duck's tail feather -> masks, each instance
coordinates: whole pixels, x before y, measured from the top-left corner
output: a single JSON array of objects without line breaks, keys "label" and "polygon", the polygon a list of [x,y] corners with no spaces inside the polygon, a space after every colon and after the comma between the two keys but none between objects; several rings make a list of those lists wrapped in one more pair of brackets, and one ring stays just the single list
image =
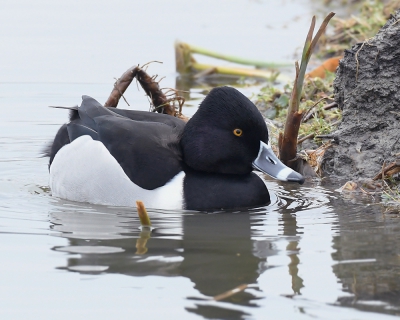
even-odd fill
[{"label": "duck's tail feather", "polygon": [[49,162],[49,166],[50,166],[56,154],[64,145],[68,144],[79,136],[86,135],[91,136],[93,140],[98,140],[97,125],[93,118],[106,115],[111,115],[123,118],[126,118],[106,108],[97,101],[89,96],[84,95],[82,98],[82,102],[81,106],[76,105],[72,106],[50,106],[51,108],[64,109],[70,110],[69,117],[69,123],[62,126],[57,133],[53,141],[49,142],[44,148],[41,155],[44,157],[50,157]]},{"label": "duck's tail feather", "polygon": [[73,105],[75,106],[48,106],[51,108],[65,109],[72,110],[78,110],[78,105]]},{"label": "duck's tail feather", "polygon": [[78,106],[79,105],[75,105],[73,106],[48,106],[51,108],[63,109],[70,110],[69,116],[69,120],[72,121],[79,119]]}]

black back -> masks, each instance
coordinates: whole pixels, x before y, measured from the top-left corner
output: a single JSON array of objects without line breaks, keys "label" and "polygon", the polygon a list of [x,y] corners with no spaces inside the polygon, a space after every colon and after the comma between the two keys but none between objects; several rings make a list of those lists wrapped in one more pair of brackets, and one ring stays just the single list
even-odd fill
[{"label": "black back", "polygon": [[183,121],[168,115],[137,111],[106,108],[91,97],[83,96],[82,105],[76,110],[72,110],[70,117],[70,123],[62,126],[57,133],[49,152],[50,160],[50,166],[58,149],[83,135],[89,135],[95,140],[99,140],[104,144],[111,154],[119,163],[126,174],[137,185],[145,189],[151,190],[163,185],[182,170],[181,165],[181,152],[178,142],[178,138],[185,125]]}]

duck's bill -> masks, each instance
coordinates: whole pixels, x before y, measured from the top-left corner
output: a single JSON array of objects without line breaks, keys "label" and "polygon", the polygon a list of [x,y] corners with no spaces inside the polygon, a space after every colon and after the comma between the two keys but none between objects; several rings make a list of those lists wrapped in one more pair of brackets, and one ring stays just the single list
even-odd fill
[{"label": "duck's bill", "polygon": [[267,144],[261,141],[259,153],[257,157],[253,162],[253,167],[258,170],[261,171],[274,178],[283,181],[297,182],[303,184],[305,180],[303,176],[285,165],[276,157],[269,144]]}]

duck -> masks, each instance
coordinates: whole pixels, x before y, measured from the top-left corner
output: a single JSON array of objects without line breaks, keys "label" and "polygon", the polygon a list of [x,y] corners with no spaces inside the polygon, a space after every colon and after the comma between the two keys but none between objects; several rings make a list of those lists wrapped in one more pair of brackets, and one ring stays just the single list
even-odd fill
[{"label": "duck", "polygon": [[270,204],[270,195],[266,185],[260,175],[264,173],[278,180],[303,184],[304,176],[284,165],[276,156],[271,148],[266,123],[256,106],[245,96],[233,87],[222,86],[212,89],[201,103],[192,118],[187,122],[165,114],[105,107],[89,96],[83,96],[81,105],[70,108],[69,122],[60,127],[49,147],[46,154],[49,158],[49,185],[53,196],[73,201],[112,206],[135,207],[137,199],[143,201],[147,207],[170,210],[178,209],[204,211],[237,209],[264,206]]}]

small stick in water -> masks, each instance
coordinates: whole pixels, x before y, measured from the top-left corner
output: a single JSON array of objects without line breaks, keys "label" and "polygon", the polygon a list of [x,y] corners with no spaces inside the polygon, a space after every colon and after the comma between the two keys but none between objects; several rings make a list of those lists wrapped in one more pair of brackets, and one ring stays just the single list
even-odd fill
[{"label": "small stick in water", "polygon": [[136,254],[144,254],[149,250],[146,246],[148,239],[150,239],[151,229],[151,222],[146,209],[143,202],[139,200],[140,201],[136,201],[137,207],[138,216],[139,216],[142,228],[142,230],[140,234],[140,238],[137,239],[136,246],[137,249]]},{"label": "small stick in water", "polygon": [[232,296],[234,296],[233,295],[245,290],[248,286],[247,284],[242,284],[235,288],[223,293],[213,297],[213,300],[218,301],[223,300]]},{"label": "small stick in water", "polygon": [[136,200],[137,208],[138,216],[139,216],[142,227],[149,227],[151,226],[151,222],[146,209],[143,202],[138,200],[137,202]]}]

